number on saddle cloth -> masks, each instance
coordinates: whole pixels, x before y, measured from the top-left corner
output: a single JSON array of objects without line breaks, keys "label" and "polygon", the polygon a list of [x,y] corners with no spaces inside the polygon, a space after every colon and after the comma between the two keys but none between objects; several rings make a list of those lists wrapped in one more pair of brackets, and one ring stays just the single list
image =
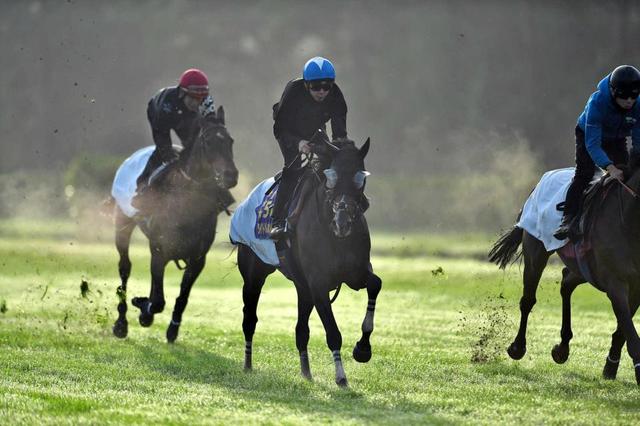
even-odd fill
[{"label": "number on saddle cloth", "polygon": [[[278,190],[280,183],[276,175],[276,181],[266,192],[262,201],[255,209],[256,219],[254,230],[255,237],[259,239],[270,239],[270,233],[273,222],[273,211]],[[301,208],[299,205],[304,201],[305,183],[309,175],[304,173],[299,179],[292,194],[286,202],[286,209],[289,217]]]},{"label": "number on saddle cloth", "polygon": [[254,234],[257,239],[269,239],[273,221],[273,210],[279,185],[279,181],[276,181],[266,192],[262,201],[255,209],[256,219],[254,230]]}]

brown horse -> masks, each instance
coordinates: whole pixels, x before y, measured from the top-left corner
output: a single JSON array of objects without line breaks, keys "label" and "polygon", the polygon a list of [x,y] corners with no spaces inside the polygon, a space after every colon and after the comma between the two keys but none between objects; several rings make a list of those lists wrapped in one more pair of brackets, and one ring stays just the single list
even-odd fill
[{"label": "brown horse", "polygon": [[[325,140],[323,145],[314,147],[314,153],[324,145],[330,157],[330,167],[324,170],[324,177],[322,181],[317,180],[300,211],[295,231],[290,240],[291,246],[292,269],[296,271],[293,278],[298,297],[298,319],[295,331],[302,377],[312,379],[307,348],[309,337],[309,317],[315,307],[325,329],[327,345],[332,352],[335,369],[335,381],[340,387],[348,384],[341,357],[342,337],[333,313],[329,293],[344,283],[354,290],[367,289],[368,305],[361,329],[362,336],[353,349],[353,358],[359,362],[368,362],[372,355],[370,340],[374,327],[374,316],[376,301],[383,282],[373,271],[370,262],[370,234],[361,203],[367,174],[364,163],[369,147],[369,139],[358,149],[352,141],[343,141],[340,148]],[[263,262],[248,245],[238,244],[238,267],[243,278],[245,357],[244,366],[246,370],[252,370],[252,343],[257,321],[257,306],[265,279],[277,268]]]},{"label": "brown horse", "polygon": [[220,106],[215,115],[204,119],[201,132],[192,147],[181,151],[178,160],[172,164],[155,191],[156,196],[149,210],[153,215],[143,218],[127,216],[116,206],[116,246],[120,256],[119,269],[121,284],[118,289],[120,301],[118,305],[118,318],[113,327],[114,336],[125,338],[128,332],[126,290],[131,268],[128,252],[131,235],[135,227],[139,226],[148,239],[151,253],[151,289],[149,297],[133,297],[132,304],[140,309],[139,322],[144,327],[151,326],[155,314],[163,311],[165,304],[163,281],[165,267],[170,261],[184,262],[185,266],[179,296],[176,301],[171,321],[166,333],[169,344],[175,341],[192,286],[205,265],[206,255],[214,240],[218,214],[221,210],[219,197],[220,191],[237,185],[238,171],[233,163],[232,139],[225,127],[224,110]]},{"label": "brown horse", "polygon": [[[633,361],[637,383],[640,384],[640,340],[632,319],[640,303],[640,201],[636,194],[640,189],[640,169],[635,169],[628,181],[626,189],[617,181],[609,183],[618,187],[605,188],[601,193],[597,210],[588,229],[588,239],[592,248],[584,257],[591,275],[591,284],[608,295],[617,319],[617,327],[612,336],[611,345],[602,375],[608,379],[615,379],[623,346],[626,340],[628,352]],[[521,318],[518,333],[507,351],[510,357],[517,360],[522,358],[526,352],[526,331],[528,316],[536,301],[536,290],[543,271],[552,252],[547,252],[542,242],[521,228],[515,226],[495,243],[488,258],[503,269],[516,258],[518,247],[522,244],[522,257],[524,262],[523,283],[523,295],[520,301]],[[564,249],[557,252],[565,265],[561,280],[562,312],[561,342],[552,349],[552,356],[555,362],[564,363],[569,357],[569,343],[572,337],[570,298],[575,288],[586,281],[575,258],[564,254]]]}]

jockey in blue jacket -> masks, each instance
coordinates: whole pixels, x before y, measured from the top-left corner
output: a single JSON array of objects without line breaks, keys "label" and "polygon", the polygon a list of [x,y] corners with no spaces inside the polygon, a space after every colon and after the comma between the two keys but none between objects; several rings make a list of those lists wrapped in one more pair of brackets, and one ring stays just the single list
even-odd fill
[{"label": "jockey in blue jacket", "polygon": [[629,163],[629,154],[626,144],[626,138],[631,135],[632,141],[631,155],[633,162],[639,161],[640,153],[640,105],[637,101],[640,91],[640,71],[631,65],[620,65],[598,83],[596,92],[592,94],[579,118],[575,129],[576,145],[576,166],[575,175],[567,193],[562,223],[553,236],[561,240],[570,236],[572,222],[578,212],[582,193],[586,189],[594,175],[596,166],[606,170],[614,179],[624,180],[623,172],[617,166]]}]

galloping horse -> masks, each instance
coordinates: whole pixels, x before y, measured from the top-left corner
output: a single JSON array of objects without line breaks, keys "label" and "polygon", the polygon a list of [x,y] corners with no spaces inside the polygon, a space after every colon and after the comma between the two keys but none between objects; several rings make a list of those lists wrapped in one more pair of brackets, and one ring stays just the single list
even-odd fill
[{"label": "galloping horse", "polygon": [[[370,145],[369,139],[359,150],[352,141],[345,141],[338,147],[325,140],[313,151],[326,150],[330,159],[330,167],[324,170],[324,177],[314,172],[312,186],[299,212],[294,234],[290,237],[292,268],[296,271],[293,278],[298,298],[298,319],[296,327],[296,345],[299,352],[302,376],[312,379],[307,348],[309,337],[308,319],[314,306],[325,328],[328,347],[332,351],[335,368],[335,381],[340,387],[348,385],[341,359],[342,338],[332,311],[329,292],[344,283],[355,290],[366,288],[368,295],[368,306],[362,326],[362,338],[354,345],[353,358],[360,362],[368,362],[371,357],[371,347],[369,339],[372,332],[376,299],[383,283],[373,272],[370,263],[370,236],[361,205],[366,175],[364,160]],[[243,329],[245,337],[245,355],[244,368],[249,371],[252,367],[252,341],[258,319],[256,314],[259,297],[267,276],[275,271],[276,267],[263,262],[248,245],[238,244],[238,267],[244,280],[243,291],[244,308]]]},{"label": "galloping horse", "polygon": [[[591,275],[591,284],[608,295],[617,320],[617,327],[612,336],[611,345],[602,375],[607,379],[615,379],[623,346],[626,339],[628,352],[634,363],[636,380],[640,385],[640,340],[632,319],[640,303],[640,202],[636,193],[640,190],[640,169],[635,169],[624,187],[620,182],[612,182],[608,185],[618,185],[618,188],[606,188],[594,202],[599,204],[587,231],[591,249],[584,258]],[[536,301],[536,291],[542,273],[552,252],[547,252],[542,242],[521,228],[515,226],[496,242],[489,254],[489,259],[504,269],[515,257],[521,243],[524,262],[523,283],[523,295],[520,301],[521,318],[519,330],[508,350],[509,357],[520,360],[526,352],[526,331],[528,316]],[[575,257],[564,255],[561,248],[559,254],[564,264],[560,291],[562,298],[562,317],[561,342],[552,349],[552,356],[555,362],[564,363],[569,357],[569,343],[572,337],[570,298],[577,285],[587,282]]]},{"label": "galloping horse", "polygon": [[125,338],[128,332],[126,291],[131,268],[128,252],[131,235],[137,225],[148,238],[151,254],[151,288],[149,297],[134,297],[131,302],[140,309],[139,322],[143,327],[151,326],[155,314],[163,311],[165,304],[163,281],[165,266],[172,260],[179,266],[179,260],[185,264],[180,290],[166,334],[167,341],[171,343],[175,341],[192,286],[205,265],[206,255],[214,240],[218,214],[221,210],[218,196],[219,190],[233,187],[237,184],[238,172],[233,161],[232,145],[233,141],[226,128],[223,108],[219,107],[216,114],[203,119],[202,128],[192,147],[181,151],[178,160],[172,164],[157,188],[154,188],[155,198],[150,209],[152,215],[146,218],[128,217],[120,207],[116,207],[115,227],[116,231],[116,246],[120,256],[119,269],[121,284],[118,289],[120,301],[118,305],[118,318],[113,327],[114,336]]}]

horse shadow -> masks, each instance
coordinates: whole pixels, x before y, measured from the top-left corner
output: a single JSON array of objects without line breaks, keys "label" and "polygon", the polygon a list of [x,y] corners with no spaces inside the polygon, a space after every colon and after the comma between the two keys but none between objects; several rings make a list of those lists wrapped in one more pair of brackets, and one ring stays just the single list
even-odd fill
[{"label": "horse shadow", "polygon": [[[351,388],[344,389],[336,388],[333,383],[308,382],[301,377],[293,376],[287,378],[267,368],[253,370],[247,373],[243,369],[241,352],[237,360],[192,346],[187,343],[160,346],[130,341],[138,352],[138,360],[149,370],[182,382],[209,385],[226,388],[231,395],[236,394],[242,395],[242,399],[263,403],[267,401],[286,407],[293,412],[299,412],[303,414],[323,414],[344,421],[369,422],[377,418],[406,415],[415,420],[417,413],[425,423],[450,424],[450,421],[436,414],[438,406],[415,402],[405,398],[394,401],[392,405],[370,400],[365,393]],[[281,391],[269,393],[269,389],[287,389],[286,393]],[[354,402],[358,407],[354,411]]]}]

